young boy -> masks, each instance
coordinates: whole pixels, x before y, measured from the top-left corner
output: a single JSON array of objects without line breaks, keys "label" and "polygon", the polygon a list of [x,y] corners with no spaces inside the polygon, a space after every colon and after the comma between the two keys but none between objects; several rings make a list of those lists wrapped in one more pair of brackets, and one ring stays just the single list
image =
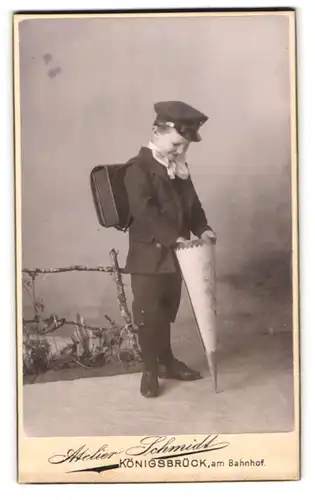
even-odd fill
[{"label": "young boy", "polygon": [[142,354],[143,368],[140,390],[144,397],[155,397],[159,395],[159,387],[158,378],[172,378],[184,381],[199,380],[200,375],[173,356],[170,337],[170,325],[175,321],[181,299],[181,277],[173,249],[177,242],[189,240],[191,233],[202,239],[216,239],[215,233],[209,225],[189,174],[185,156],[190,143],[200,141],[199,127],[207,120],[207,116],[185,103],[177,101],[155,103],[156,118],[153,127],[153,136],[148,145],[141,148],[138,155],[126,171],[125,182],[132,220],[129,230],[129,249],[125,271],[131,274],[131,284],[134,298],[133,305],[134,320],[138,328],[139,342]]}]

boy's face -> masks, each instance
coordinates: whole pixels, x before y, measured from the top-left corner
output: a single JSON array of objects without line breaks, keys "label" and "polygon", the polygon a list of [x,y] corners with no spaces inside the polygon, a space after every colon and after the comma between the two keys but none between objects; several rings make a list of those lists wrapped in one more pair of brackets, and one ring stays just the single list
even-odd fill
[{"label": "boy's face", "polygon": [[170,130],[165,132],[161,132],[157,130],[154,131],[154,141],[157,146],[162,154],[170,158],[174,159],[185,154],[189,146],[190,142],[178,133],[175,128],[170,128]]}]

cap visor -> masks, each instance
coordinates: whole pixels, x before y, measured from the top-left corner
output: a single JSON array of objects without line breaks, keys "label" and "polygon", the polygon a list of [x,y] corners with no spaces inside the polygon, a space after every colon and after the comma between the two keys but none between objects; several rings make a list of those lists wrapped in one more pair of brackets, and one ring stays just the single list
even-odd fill
[{"label": "cap visor", "polygon": [[200,133],[197,131],[190,130],[189,132],[187,131],[184,133],[183,133],[176,129],[178,133],[188,141],[191,142],[200,142],[202,139]]},{"label": "cap visor", "polygon": [[203,139],[202,138],[199,132],[198,131],[196,132],[191,134],[191,139],[189,139],[193,142],[199,142]]}]

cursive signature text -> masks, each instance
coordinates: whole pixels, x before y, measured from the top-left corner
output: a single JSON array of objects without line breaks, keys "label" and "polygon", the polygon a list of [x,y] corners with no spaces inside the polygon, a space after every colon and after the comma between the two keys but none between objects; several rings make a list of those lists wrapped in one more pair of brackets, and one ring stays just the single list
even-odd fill
[{"label": "cursive signature text", "polygon": [[112,451],[107,451],[108,446],[109,445],[105,444],[98,448],[98,450],[92,453],[89,448],[85,444],[75,450],[71,448],[67,450],[67,452],[63,454],[57,454],[53,455],[48,459],[49,463],[54,464],[59,464],[67,462],[74,462],[92,460],[100,460],[109,459],[120,454],[124,450]]},{"label": "cursive signature text", "polygon": [[141,438],[139,444],[128,448],[111,451],[108,448],[108,444],[104,444],[95,451],[91,451],[85,444],[76,449],[70,448],[64,453],[51,455],[48,460],[50,464],[58,464],[84,461],[105,460],[110,459],[123,453],[127,456],[150,456],[152,460],[159,457],[164,458],[174,457],[197,454],[205,452],[210,452],[226,448],[230,443],[219,440],[219,435],[209,435],[199,439],[194,438],[192,442],[184,443],[180,443],[176,437],[162,436],[148,436]]},{"label": "cursive signature text", "polygon": [[140,441],[140,445],[131,447],[125,450],[125,454],[131,456],[153,455],[168,454],[179,454],[177,453],[187,454],[205,451],[213,451],[226,448],[229,444],[228,442],[222,442],[218,441],[219,435],[209,435],[200,440],[195,439],[190,443],[178,444],[176,437],[158,436],[153,436],[143,437]]}]

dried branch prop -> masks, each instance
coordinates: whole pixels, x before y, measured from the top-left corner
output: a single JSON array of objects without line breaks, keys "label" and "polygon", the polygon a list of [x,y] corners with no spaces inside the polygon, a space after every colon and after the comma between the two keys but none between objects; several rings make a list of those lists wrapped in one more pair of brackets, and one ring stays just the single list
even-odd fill
[{"label": "dried branch prop", "polygon": [[121,315],[124,321],[125,326],[121,332],[120,337],[120,342],[126,341],[127,343],[136,354],[137,359],[141,359],[136,326],[133,324],[131,315],[129,311],[122,278],[118,263],[118,254],[116,250],[112,249],[109,253],[113,270],[112,274],[116,285],[117,294],[117,298]]},{"label": "dried branch prop", "polygon": [[76,333],[79,340],[83,348],[83,355],[87,355],[91,352],[92,348],[92,332],[87,328],[85,326],[83,317],[79,314],[77,314],[76,317],[78,325],[77,327],[76,325]]},{"label": "dried branch prop", "polygon": [[118,325],[106,314],[105,313],[104,317],[110,324],[113,328],[114,327],[118,328]]},{"label": "dried branch prop", "polygon": [[132,323],[131,315],[128,309],[127,302],[124,289],[124,285],[122,279],[118,264],[118,260],[117,256],[118,254],[116,250],[112,249],[109,254],[111,259],[112,265],[112,273],[116,284],[117,294],[117,298],[121,315],[124,321],[125,325],[131,325]]},{"label": "dried branch prop", "polygon": [[[54,314],[42,320],[46,326],[46,329],[42,329],[40,333],[42,336],[55,331],[63,326],[67,325],[71,326],[80,327],[83,325],[81,323],[74,321],[67,320],[64,318],[58,318],[58,316]],[[96,334],[108,329],[106,328],[87,325],[84,325],[87,329],[91,331]],[[27,325],[30,324],[35,324],[37,321],[34,319],[23,319],[23,324]],[[112,325],[115,325],[114,321]],[[117,329],[119,327],[116,325]]]},{"label": "dried branch prop", "polygon": [[[141,360],[136,328],[132,323],[132,318],[128,308],[122,277],[122,270],[118,267],[117,251],[111,250],[110,255],[112,266],[106,266],[91,267],[79,265],[55,268],[44,268],[23,269],[23,286],[33,304],[34,317],[30,319],[23,319],[23,370],[25,374],[37,374],[50,369],[59,369],[78,365],[87,369],[92,366],[99,366],[116,359],[123,366],[124,361],[137,361]],[[39,275],[62,273],[73,271],[104,272],[111,274],[115,282],[120,313],[124,324],[123,328],[117,324],[105,313],[104,318],[108,321],[109,326],[99,327],[87,325],[82,316],[78,313],[75,321],[69,321],[54,314],[44,317],[45,305],[36,296],[36,289],[35,285],[36,279]],[[52,339],[55,345],[55,350],[53,354],[52,347],[46,336],[67,325],[74,326],[74,331],[70,338],[71,342],[58,349],[55,335]]]},{"label": "dried branch prop", "polygon": [[38,275],[43,274],[47,275],[48,274],[52,274],[59,273],[77,271],[98,272],[113,273],[113,268],[106,266],[91,267],[80,265],[75,265],[73,266],[64,267],[56,268],[33,268],[31,269],[27,268],[23,268],[21,272],[25,273],[34,278]]}]

